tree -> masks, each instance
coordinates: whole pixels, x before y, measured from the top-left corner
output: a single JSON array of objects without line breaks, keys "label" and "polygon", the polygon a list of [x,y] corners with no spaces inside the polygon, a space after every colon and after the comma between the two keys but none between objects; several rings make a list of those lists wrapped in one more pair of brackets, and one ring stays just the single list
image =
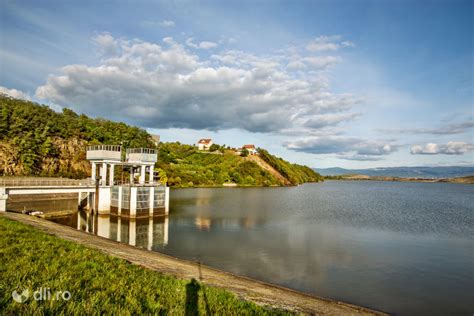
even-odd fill
[{"label": "tree", "polygon": [[249,151],[248,150],[244,148],[241,152],[241,156],[243,157],[247,157],[249,155]]},{"label": "tree", "polygon": [[216,151],[220,149],[220,146],[216,144],[212,144],[209,149],[210,152],[212,152]]},{"label": "tree", "polygon": [[164,170],[160,168],[156,168],[155,171],[159,172],[158,173],[159,180],[161,184],[166,185],[168,181],[168,178],[165,171]]}]

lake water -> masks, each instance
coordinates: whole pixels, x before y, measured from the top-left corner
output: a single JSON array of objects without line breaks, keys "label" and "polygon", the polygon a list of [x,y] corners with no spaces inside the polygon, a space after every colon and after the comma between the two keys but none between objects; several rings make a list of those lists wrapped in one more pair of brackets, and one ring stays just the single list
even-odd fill
[{"label": "lake water", "polygon": [[327,182],[287,188],[218,188],[180,189],[171,191],[170,214],[166,219],[129,220],[105,217],[86,218],[85,212],[65,222],[69,225],[94,232],[104,236],[185,259],[196,260],[213,267],[317,295],[403,315],[472,315],[474,311],[474,186],[448,183],[414,183],[357,181],[327,181]]}]

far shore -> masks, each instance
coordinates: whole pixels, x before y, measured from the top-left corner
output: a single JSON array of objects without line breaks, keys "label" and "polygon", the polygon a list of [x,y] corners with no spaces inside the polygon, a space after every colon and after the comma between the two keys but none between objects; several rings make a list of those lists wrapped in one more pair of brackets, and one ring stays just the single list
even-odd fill
[{"label": "far shore", "polygon": [[383,176],[371,176],[356,174],[347,174],[349,175],[329,176],[325,176],[325,180],[339,180],[362,181],[375,181],[398,182],[412,182],[435,183],[453,183],[470,184],[474,184],[474,175],[466,176],[462,177],[448,178],[416,178],[412,177],[408,178],[399,177]]}]

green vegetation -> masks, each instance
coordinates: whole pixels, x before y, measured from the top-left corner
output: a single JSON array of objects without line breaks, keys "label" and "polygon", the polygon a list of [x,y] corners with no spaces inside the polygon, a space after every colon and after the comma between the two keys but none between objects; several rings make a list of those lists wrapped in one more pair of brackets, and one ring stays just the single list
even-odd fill
[{"label": "green vegetation", "polygon": [[233,151],[227,150],[223,153],[199,152],[195,146],[181,144],[177,142],[171,143],[161,143],[159,149],[159,159],[157,166],[165,171],[168,178],[168,184],[171,186],[181,187],[198,186],[208,186],[221,185],[225,183],[234,183],[244,186],[260,186],[281,185],[280,181],[275,178],[268,172],[260,167],[254,162],[246,160],[239,156],[235,155]]},{"label": "green vegetation", "polygon": [[62,113],[57,113],[46,106],[23,100],[18,100],[0,94],[0,173],[6,175],[26,175],[59,176],[83,178],[89,173],[88,164],[85,160],[85,147],[89,144],[119,144],[123,142],[123,147],[149,147],[154,145],[149,134],[145,130],[122,123],[118,123],[102,119],[92,119],[84,115],[79,115],[69,109],[63,109]]},{"label": "green vegetation", "polygon": [[[243,301],[224,290],[206,286],[194,280],[189,281],[181,280],[128,263],[124,260],[112,257],[95,250],[47,234],[21,223],[0,217],[0,276],[0,308],[2,314],[19,315],[63,314],[68,315],[114,314],[121,315],[150,314],[193,315],[204,314],[228,315],[283,314],[283,312],[265,309],[252,303]],[[32,298],[32,292],[40,288],[49,288],[54,298],[56,291],[68,291],[71,295],[70,300],[36,300]],[[11,294],[14,290],[20,292],[25,289],[29,289],[30,297],[25,303],[18,303],[13,300]]]},{"label": "green vegetation", "polygon": [[315,182],[324,181],[324,177],[317,173],[312,169],[306,166],[295,164],[290,163],[282,159],[277,157],[270,154],[266,150],[259,148],[258,150],[260,157],[275,169],[283,176],[288,179],[291,183],[295,185],[300,184],[307,182]]}]

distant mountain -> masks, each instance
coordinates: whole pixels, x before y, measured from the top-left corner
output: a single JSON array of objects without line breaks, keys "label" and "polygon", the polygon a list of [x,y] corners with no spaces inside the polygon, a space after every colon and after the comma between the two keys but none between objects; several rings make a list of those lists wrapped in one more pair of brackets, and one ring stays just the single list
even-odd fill
[{"label": "distant mountain", "polygon": [[355,174],[371,176],[384,176],[410,178],[446,178],[461,177],[470,175],[474,175],[474,166],[447,166],[445,167],[392,167],[382,168],[360,169],[346,169],[337,167],[333,168],[315,168],[314,170],[324,176],[333,175]]}]

